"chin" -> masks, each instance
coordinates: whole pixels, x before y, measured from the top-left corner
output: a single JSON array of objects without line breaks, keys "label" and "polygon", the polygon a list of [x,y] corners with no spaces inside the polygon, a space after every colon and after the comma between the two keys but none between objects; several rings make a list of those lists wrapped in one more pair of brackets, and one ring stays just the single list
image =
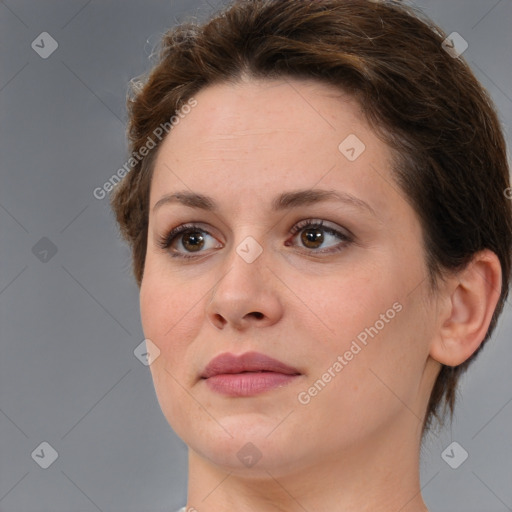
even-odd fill
[{"label": "chin", "polygon": [[[293,464],[292,459],[296,460],[298,455],[296,436],[291,435],[289,430],[283,424],[276,428],[280,424],[273,418],[269,418],[253,413],[239,417],[231,416],[219,420],[222,425],[231,435],[214,422],[195,430],[192,436],[190,429],[184,441],[193,451],[217,465],[228,471],[240,472],[249,475],[260,474],[268,478],[266,471],[274,472],[284,468],[288,464]],[[301,448],[305,448],[304,444],[300,443]]]},{"label": "chin", "polygon": [[226,472],[232,472],[237,475],[268,480],[269,473],[275,476],[284,475],[290,472],[293,468],[297,468],[298,454],[295,446],[279,446],[263,437],[261,441],[257,439],[253,442],[234,439],[220,443],[205,444],[203,439],[201,444],[196,446],[189,445],[199,456],[210,461],[214,465]]}]

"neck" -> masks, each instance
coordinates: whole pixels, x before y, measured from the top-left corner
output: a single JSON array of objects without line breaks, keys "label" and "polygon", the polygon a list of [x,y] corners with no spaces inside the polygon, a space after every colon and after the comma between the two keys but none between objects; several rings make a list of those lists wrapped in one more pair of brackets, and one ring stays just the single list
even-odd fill
[{"label": "neck", "polygon": [[[310,510],[322,512],[388,512],[392,510],[403,512],[428,512],[421,496],[419,474],[419,458],[421,434],[420,424],[413,430],[410,424],[401,429],[395,426],[351,447],[332,451],[319,457],[317,453],[308,460],[294,461],[292,465],[274,463],[270,466],[262,464],[264,457],[252,467],[242,470],[233,466],[220,466],[189,448],[189,472],[188,509],[204,512],[253,512],[274,512],[278,511],[299,512]],[[416,434],[408,439],[401,434],[412,431]]]}]

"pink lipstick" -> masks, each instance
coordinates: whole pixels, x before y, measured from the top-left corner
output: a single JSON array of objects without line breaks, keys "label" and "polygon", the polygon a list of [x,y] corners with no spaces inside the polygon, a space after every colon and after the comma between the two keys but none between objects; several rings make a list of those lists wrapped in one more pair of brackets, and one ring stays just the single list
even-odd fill
[{"label": "pink lipstick", "polygon": [[284,386],[302,374],[298,370],[278,360],[257,352],[248,352],[239,356],[229,353],[223,353],[211,360],[201,375],[211,390],[229,396],[249,396],[265,392],[275,388]]}]

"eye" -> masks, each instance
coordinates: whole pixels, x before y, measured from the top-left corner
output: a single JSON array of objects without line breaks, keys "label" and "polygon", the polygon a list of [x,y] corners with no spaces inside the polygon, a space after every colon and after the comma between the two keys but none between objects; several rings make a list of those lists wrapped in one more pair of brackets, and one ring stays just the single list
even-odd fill
[{"label": "eye", "polygon": [[[215,238],[206,230],[196,224],[185,224],[175,228],[157,240],[157,246],[170,253],[171,257],[188,258],[198,257],[200,253],[210,249],[221,248],[223,244],[215,243]],[[289,231],[296,238],[300,236],[300,242],[308,253],[319,254],[340,251],[352,242],[352,237],[336,229],[324,225],[324,220],[307,219],[297,224]],[[335,242],[326,248],[319,250],[325,243],[330,241]],[[295,245],[287,241],[286,246]]]},{"label": "eye", "polygon": [[[315,253],[335,252],[343,249],[346,245],[352,241],[350,236],[336,229],[325,226],[323,220],[308,219],[300,222],[292,228],[291,233],[298,236],[303,247],[310,250]],[[325,250],[318,250],[322,245],[329,241],[333,241],[335,243]],[[292,245],[287,242],[286,245]]]},{"label": "eye", "polygon": [[[203,249],[208,249],[221,247],[211,241],[208,245],[208,238],[215,239],[210,233],[199,226],[194,224],[185,224],[172,229],[169,233],[158,239],[157,243],[159,247],[165,250],[171,250],[171,256],[175,257],[192,258],[196,256],[192,255],[188,255],[185,253],[195,253],[204,252]],[[182,252],[182,248],[186,252]]]}]

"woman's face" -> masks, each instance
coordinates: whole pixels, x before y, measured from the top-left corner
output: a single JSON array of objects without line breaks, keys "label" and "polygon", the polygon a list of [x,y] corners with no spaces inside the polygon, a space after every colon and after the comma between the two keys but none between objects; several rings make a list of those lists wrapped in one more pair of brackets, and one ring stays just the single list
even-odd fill
[{"label": "woman's face", "polygon": [[[354,100],[317,81],[280,80],[209,86],[194,96],[198,104],[175,126],[160,148],[151,184],[147,254],[140,296],[143,332],[161,352],[150,366],[159,403],[171,427],[197,455],[226,469],[253,472],[271,470],[274,476],[315,464],[405,447],[404,454],[420,437],[424,410],[439,367],[428,355],[435,332],[435,303],[430,300],[419,220],[391,176],[391,150],[367,127]],[[295,369],[297,375],[249,373],[206,379],[201,377],[207,364],[220,353],[239,355],[256,351],[278,360]],[[208,202],[182,199],[190,193],[208,197]],[[168,233],[179,226],[189,229],[169,240]],[[260,460],[252,467],[247,455]],[[179,192],[182,200],[168,198]],[[168,248],[158,245],[167,238]]]}]

